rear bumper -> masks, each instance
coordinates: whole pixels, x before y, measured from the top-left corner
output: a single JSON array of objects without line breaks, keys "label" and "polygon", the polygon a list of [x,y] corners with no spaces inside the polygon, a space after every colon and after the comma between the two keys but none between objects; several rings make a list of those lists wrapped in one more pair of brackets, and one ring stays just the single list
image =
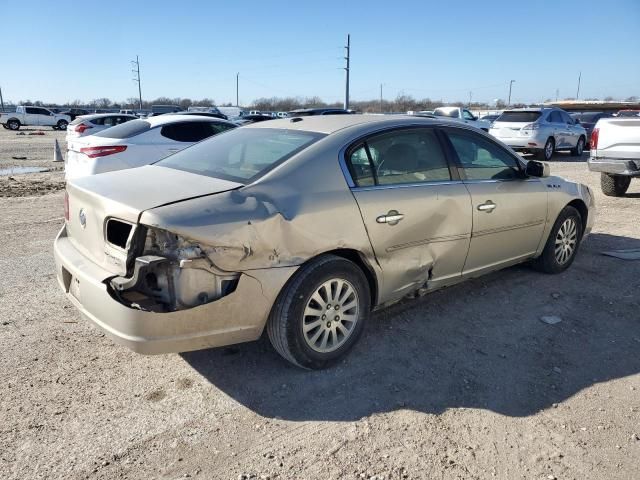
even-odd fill
[{"label": "rear bumper", "polygon": [[539,139],[534,136],[528,137],[503,137],[495,135],[493,136],[508,146],[515,150],[542,150],[545,145],[546,139]]},{"label": "rear bumper", "polygon": [[590,157],[588,160],[588,167],[590,171],[607,173],[626,176],[640,176],[640,160],[636,159],[616,159],[606,158]]},{"label": "rear bumper", "polygon": [[79,252],[70,241],[63,226],[54,243],[54,253],[58,283],[69,299],[84,317],[96,325],[115,341],[139,353],[154,354],[189,351],[255,340],[260,337],[272,306],[281,288],[298,267],[290,267],[255,270],[241,276],[236,291],[216,301],[193,308],[167,313],[156,313],[131,308],[114,299],[107,290],[106,280],[114,276],[92,262]]}]

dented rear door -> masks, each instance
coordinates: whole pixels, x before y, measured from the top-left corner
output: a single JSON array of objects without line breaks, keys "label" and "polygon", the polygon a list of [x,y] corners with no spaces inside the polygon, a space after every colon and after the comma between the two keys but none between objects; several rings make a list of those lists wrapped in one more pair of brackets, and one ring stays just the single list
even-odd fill
[{"label": "dented rear door", "polygon": [[[358,204],[377,259],[385,277],[381,299],[391,300],[423,286],[433,287],[454,282],[460,277],[469,246],[472,223],[470,195],[462,182],[451,177],[450,169],[435,132],[429,128],[415,128],[388,132],[371,138],[347,152],[347,159],[355,183],[352,192]],[[370,165],[365,164],[370,158]]]}]

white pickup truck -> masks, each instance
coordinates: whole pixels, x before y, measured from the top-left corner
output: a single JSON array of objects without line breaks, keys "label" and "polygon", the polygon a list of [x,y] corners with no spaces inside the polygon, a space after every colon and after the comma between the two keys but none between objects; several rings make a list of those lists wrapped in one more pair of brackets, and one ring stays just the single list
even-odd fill
[{"label": "white pickup truck", "polygon": [[4,128],[12,130],[18,130],[22,126],[51,126],[55,130],[66,130],[71,118],[67,115],[61,114],[57,114],[46,108],[31,106],[18,106],[15,112],[7,113],[0,113],[0,123]]},{"label": "white pickup truck", "polygon": [[596,124],[591,135],[590,157],[588,161],[588,166],[591,171],[601,172],[601,189],[606,196],[621,196],[625,194],[629,186],[632,177],[640,177],[640,118],[601,118]]},{"label": "white pickup truck", "polygon": [[437,117],[445,117],[459,122],[468,124],[488,132],[491,125],[491,122],[480,120],[467,109],[459,107],[454,107],[450,106],[448,107],[438,107],[433,111],[433,115]]}]

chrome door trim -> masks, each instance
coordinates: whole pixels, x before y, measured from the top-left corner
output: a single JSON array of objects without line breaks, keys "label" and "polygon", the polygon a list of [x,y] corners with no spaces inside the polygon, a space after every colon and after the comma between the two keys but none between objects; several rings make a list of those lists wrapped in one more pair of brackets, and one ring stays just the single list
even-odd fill
[{"label": "chrome door trim", "polygon": [[464,183],[460,180],[450,180],[448,181],[435,181],[431,182],[409,183],[399,184],[379,185],[375,185],[363,187],[353,187],[350,189],[354,192],[360,192],[374,190],[381,190],[401,188],[411,188],[427,186],[449,185],[460,184]]},{"label": "chrome door trim", "polygon": [[460,234],[458,235],[454,235],[435,237],[425,239],[392,246],[386,249],[387,252],[391,252],[402,249],[407,248],[433,243],[437,243],[450,241],[461,240],[467,239],[471,237],[471,234]]},{"label": "chrome door trim", "polygon": [[471,237],[473,238],[487,235],[497,233],[531,227],[539,225],[545,223],[545,220],[539,220],[535,221],[522,224],[514,225],[492,229],[489,229],[476,232],[472,232]]}]

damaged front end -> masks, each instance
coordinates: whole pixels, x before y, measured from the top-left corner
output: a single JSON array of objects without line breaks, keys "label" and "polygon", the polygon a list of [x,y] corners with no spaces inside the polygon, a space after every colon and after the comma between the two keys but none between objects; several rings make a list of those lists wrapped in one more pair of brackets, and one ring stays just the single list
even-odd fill
[{"label": "damaged front end", "polygon": [[132,246],[133,251],[139,254],[130,256],[126,276],[113,277],[108,281],[109,293],[120,302],[132,308],[155,312],[172,312],[191,308],[213,302],[235,291],[240,275],[236,272],[227,272],[216,267],[208,255],[211,248],[162,229],[140,226],[137,233],[137,241]]}]

